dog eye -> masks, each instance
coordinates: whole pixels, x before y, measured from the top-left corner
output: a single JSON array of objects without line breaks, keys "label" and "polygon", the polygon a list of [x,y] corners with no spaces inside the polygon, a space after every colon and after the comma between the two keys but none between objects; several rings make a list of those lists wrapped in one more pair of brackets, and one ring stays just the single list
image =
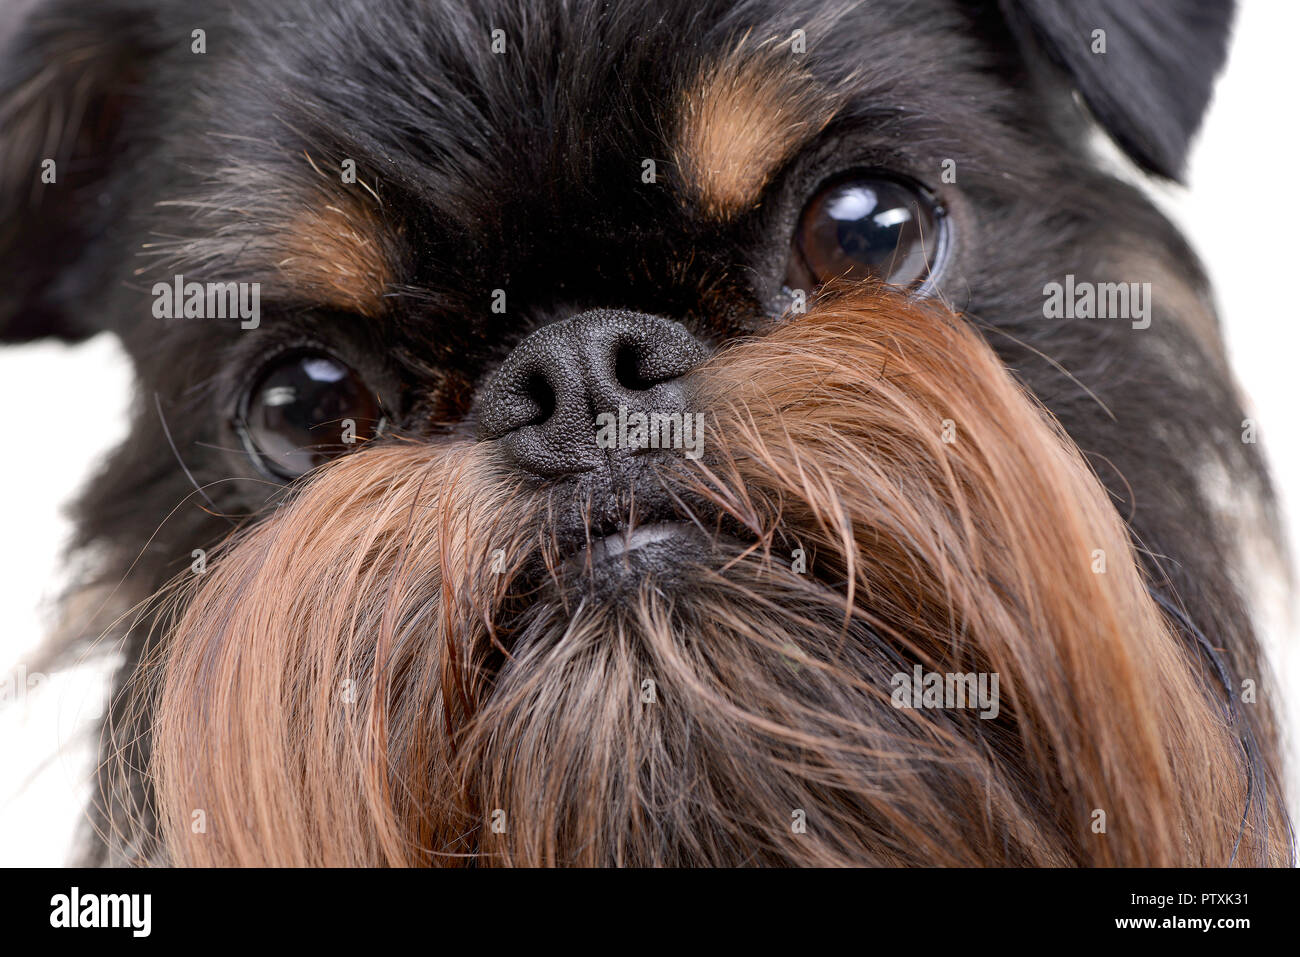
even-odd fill
[{"label": "dog eye", "polygon": [[795,234],[786,285],[792,288],[811,288],[834,279],[872,279],[896,285],[911,285],[923,281],[936,263],[942,232],[942,209],[923,187],[898,177],[876,174],[858,174],[823,187],[806,206]]},{"label": "dog eye", "polygon": [[247,396],[242,428],[247,447],[263,468],[278,478],[293,479],[375,436],[382,426],[382,411],[377,399],[356,371],[326,353],[309,351],[278,358],[264,370]]}]

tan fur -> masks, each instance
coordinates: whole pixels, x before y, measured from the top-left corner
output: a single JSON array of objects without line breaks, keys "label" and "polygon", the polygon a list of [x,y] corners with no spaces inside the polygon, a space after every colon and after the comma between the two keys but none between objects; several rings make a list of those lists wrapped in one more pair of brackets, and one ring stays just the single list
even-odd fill
[{"label": "tan fur", "polygon": [[205,229],[193,237],[163,239],[145,244],[142,254],[154,261],[137,269],[136,274],[169,277],[174,271],[215,280],[237,273],[252,274],[279,285],[273,296],[279,301],[304,303],[375,318],[386,310],[385,297],[397,271],[398,227],[387,218],[375,189],[360,178],[353,184],[342,184],[333,163],[319,162],[305,153],[300,156],[302,176],[289,182],[270,180],[251,167],[233,167],[221,170],[219,178],[229,183],[229,193],[203,199],[180,197],[158,201],[157,206],[186,208]]},{"label": "tan fur", "polygon": [[[666,467],[662,477],[712,533],[721,517],[738,536],[718,538],[716,559],[681,570],[690,587],[649,579],[619,598],[584,595],[581,576],[554,555],[545,490],[526,490],[495,465],[491,445],[393,443],[327,465],[290,503],[234,538],[198,584],[135,688],[135,706],[154,711],[152,775],[163,838],[140,858],[185,865],[691,864],[1211,865],[1284,862],[1288,852],[1275,792],[1255,781],[1256,811],[1243,826],[1249,782],[1231,719],[1213,684],[1150,599],[1122,523],[1075,446],[1011,378],[984,342],[954,315],[870,290],[824,302],[761,339],[732,346],[693,376],[701,407],[712,411],[706,464]],[[916,663],[928,670],[999,673],[1002,714],[988,722],[969,711],[895,709],[889,676]],[[791,569],[792,548],[806,549],[807,574]],[[1094,572],[1095,550],[1106,553],[1105,573]]]},{"label": "tan fur", "polygon": [[384,311],[384,296],[392,279],[391,268],[385,254],[385,238],[380,220],[370,205],[360,199],[338,199],[314,204],[304,209],[285,227],[275,233],[272,242],[275,251],[285,254],[275,264],[300,299],[374,318]]},{"label": "tan fur", "polygon": [[837,99],[817,86],[787,42],[756,45],[742,41],[731,54],[715,64],[710,64],[682,95],[673,155],[684,195],[711,219],[727,219],[756,205],[771,175],[803,144],[827,124],[834,115]]}]

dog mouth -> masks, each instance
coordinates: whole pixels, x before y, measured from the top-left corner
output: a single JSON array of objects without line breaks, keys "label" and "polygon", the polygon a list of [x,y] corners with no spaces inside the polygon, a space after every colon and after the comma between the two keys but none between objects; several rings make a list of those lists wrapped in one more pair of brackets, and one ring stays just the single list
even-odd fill
[{"label": "dog mouth", "polygon": [[590,574],[600,576],[615,572],[643,575],[648,572],[667,570],[713,550],[713,540],[693,523],[676,519],[626,527],[594,538],[565,558],[565,570],[572,574]]},{"label": "dog mouth", "polygon": [[641,462],[625,462],[616,476],[592,473],[570,482],[552,484],[545,490],[548,501],[534,544],[533,558],[525,563],[515,587],[530,592],[547,580],[567,591],[577,586],[594,586],[597,595],[606,587],[624,585],[649,576],[661,582],[678,576],[681,569],[715,563],[718,553],[740,543],[744,536],[711,502],[694,494],[684,485],[680,474]]}]

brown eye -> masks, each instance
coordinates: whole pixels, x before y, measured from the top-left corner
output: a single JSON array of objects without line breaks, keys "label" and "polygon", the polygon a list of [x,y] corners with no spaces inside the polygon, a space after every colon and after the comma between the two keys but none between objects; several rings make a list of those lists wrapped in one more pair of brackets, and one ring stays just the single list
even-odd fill
[{"label": "brown eye", "polygon": [[378,433],[383,415],[377,399],[354,370],[324,352],[304,351],[280,357],[264,370],[247,397],[242,425],[246,445],[261,467],[276,477],[290,480],[353,448]]},{"label": "brown eye", "polygon": [[923,281],[934,267],[938,257],[943,226],[942,209],[922,187],[891,176],[859,174],[822,188],[805,208],[796,232],[786,284],[794,288],[809,288],[834,279],[872,279],[896,285],[912,285]]}]

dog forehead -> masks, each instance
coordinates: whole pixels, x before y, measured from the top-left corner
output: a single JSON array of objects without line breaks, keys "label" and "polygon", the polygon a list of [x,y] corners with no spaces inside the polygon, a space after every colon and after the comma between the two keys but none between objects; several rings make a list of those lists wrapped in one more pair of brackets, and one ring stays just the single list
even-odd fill
[{"label": "dog forehead", "polygon": [[[396,0],[362,4],[336,0],[336,16],[306,14],[289,49],[270,36],[267,49],[251,53],[264,63],[277,117],[294,116],[293,127],[374,166],[378,175],[407,181],[454,222],[457,206],[475,208],[484,198],[510,197],[517,183],[584,184],[615,170],[638,182],[652,159],[668,188],[688,194],[713,216],[750,198],[771,170],[826,124],[840,102],[854,94],[905,92],[907,74],[932,74],[927,58],[944,57],[947,73],[960,75],[964,64],[944,51],[959,31],[954,0],[924,0],[904,6],[876,0],[855,3],[667,0],[651,5],[574,0],[505,0],[412,7]],[[942,94],[943,80],[925,82]]]},{"label": "dog forehead", "polygon": [[[912,116],[956,105],[973,42],[956,27],[963,21],[953,0],[925,0],[902,9],[887,3],[666,2],[649,6],[588,0],[496,0],[474,4],[335,1],[304,6],[290,19],[254,7],[206,85],[205,135],[174,148],[202,150],[189,165],[217,172],[202,187],[215,227],[180,250],[184,257],[208,261],[255,257],[286,275],[308,300],[324,296],[352,312],[377,313],[386,284],[407,278],[401,252],[433,269],[417,283],[466,289],[468,270],[499,277],[524,259],[535,264],[580,251],[616,270],[634,256],[657,255],[658,239],[694,222],[709,228],[754,208],[777,172],[849,103],[905,104]],[[938,55],[949,68],[937,79],[927,59]]]}]

